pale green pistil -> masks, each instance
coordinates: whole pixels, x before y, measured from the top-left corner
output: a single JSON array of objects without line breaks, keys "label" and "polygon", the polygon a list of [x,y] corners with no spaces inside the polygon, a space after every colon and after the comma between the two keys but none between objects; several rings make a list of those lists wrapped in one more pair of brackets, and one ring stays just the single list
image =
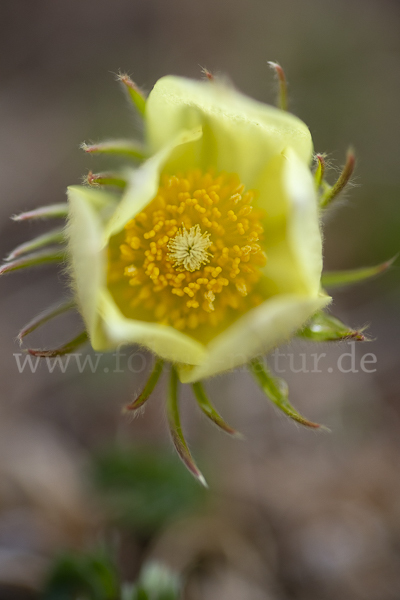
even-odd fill
[{"label": "pale green pistil", "polygon": [[184,226],[168,244],[169,254],[169,259],[173,262],[173,266],[179,270],[183,269],[192,272],[200,269],[201,265],[207,263],[211,254],[207,251],[211,244],[209,232],[202,233],[199,225],[194,225],[188,231]]}]

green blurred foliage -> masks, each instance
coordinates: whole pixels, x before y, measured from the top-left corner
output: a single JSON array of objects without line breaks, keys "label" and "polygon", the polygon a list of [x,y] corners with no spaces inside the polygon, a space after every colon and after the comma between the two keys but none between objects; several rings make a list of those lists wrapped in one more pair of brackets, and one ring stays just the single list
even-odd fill
[{"label": "green blurred foliage", "polygon": [[137,584],[123,584],[121,590],[115,566],[106,554],[77,554],[70,553],[63,555],[56,559],[50,570],[41,599],[46,600],[116,600],[120,598],[124,600],[178,600],[180,596],[181,582],[179,577],[162,564],[154,562],[145,564],[140,574]]},{"label": "green blurred foliage", "polygon": [[87,600],[115,600],[119,592],[119,587],[115,567],[107,556],[102,554],[82,555],[69,553],[59,557],[51,568],[42,598],[46,600]]},{"label": "green blurred foliage", "polygon": [[175,456],[165,456],[147,448],[125,449],[117,447],[104,451],[93,458],[92,478],[98,498],[103,502],[110,517],[118,523],[131,529],[140,535],[149,536],[181,514],[194,511],[204,503],[207,493],[182,466]]},{"label": "green blurred foliage", "polygon": [[137,584],[133,586],[125,586],[122,592],[121,600],[177,600],[180,598],[181,584],[179,577],[164,566],[158,563],[148,563],[142,570]]}]

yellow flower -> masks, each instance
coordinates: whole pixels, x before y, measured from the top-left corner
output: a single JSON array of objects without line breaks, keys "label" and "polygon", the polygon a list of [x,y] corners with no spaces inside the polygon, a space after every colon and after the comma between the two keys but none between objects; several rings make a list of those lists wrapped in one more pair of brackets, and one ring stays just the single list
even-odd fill
[{"label": "yellow flower", "polygon": [[310,168],[312,142],[308,128],[296,116],[249,99],[226,85],[215,82],[198,82],[176,77],[165,77],[158,81],[147,99],[145,111],[145,129],[150,158],[137,168],[125,174],[127,185],[119,201],[102,191],[78,187],[70,187],[69,247],[76,292],[93,347],[97,350],[111,349],[123,344],[139,344],[148,348],[158,356],[176,365],[182,382],[193,382],[242,365],[286,340],[330,300],[320,289],[322,250],[317,196]]},{"label": "yellow flower", "polygon": [[[316,155],[317,166],[313,175],[309,169],[313,151],[310,132],[303,122],[287,112],[251,100],[225,84],[217,82],[207,73],[209,81],[198,82],[176,77],[165,77],[158,81],[146,101],[128,76],[120,76],[138,112],[144,117],[145,145],[130,141],[115,141],[84,147],[87,152],[116,154],[140,163],[136,167],[129,166],[115,174],[88,174],[87,182],[93,186],[73,186],[68,189],[69,204],[44,207],[14,217],[18,220],[67,216],[67,229],[57,228],[17,247],[0,268],[0,274],[66,258],[73,283],[74,299],[50,308],[27,324],[18,335],[20,341],[39,326],[68,309],[79,307],[87,330],[57,350],[28,350],[36,356],[49,357],[69,353],[89,339],[95,351],[112,350],[128,343],[146,347],[158,357],[143,391],[126,409],[135,412],[148,399],[161,374],[165,360],[171,364],[167,401],[167,415],[173,443],[185,464],[200,481],[206,482],[194,462],[181,431],[178,398],[178,382],[191,383],[198,405],[205,414],[228,434],[237,432],[223,421],[209,400],[200,380],[246,364],[264,391],[277,406],[296,421],[311,427],[319,426],[305,419],[289,403],[286,382],[272,376],[259,357],[296,334],[311,341],[364,340],[364,336],[321,310],[331,301],[320,285],[330,288],[366,279],[387,269],[392,261],[370,268],[322,274],[320,214],[346,186],[354,167],[354,154],[349,152],[344,169],[333,187],[324,180],[325,165],[323,155]],[[281,93],[280,106],[286,108],[284,73],[279,65],[271,63],[278,73]]]}]

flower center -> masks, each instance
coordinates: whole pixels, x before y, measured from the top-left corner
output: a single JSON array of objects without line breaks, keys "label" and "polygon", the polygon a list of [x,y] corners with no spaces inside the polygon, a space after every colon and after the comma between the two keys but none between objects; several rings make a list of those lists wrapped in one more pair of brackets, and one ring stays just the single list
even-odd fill
[{"label": "flower center", "polygon": [[193,170],[183,175],[163,175],[156,197],[126,225],[123,231],[112,238],[109,245],[108,286],[122,312],[129,318],[165,324],[187,332],[198,339],[206,340],[211,338],[210,329],[224,328],[246,311],[259,304],[264,299],[256,289],[266,257],[259,243],[264,235],[261,220],[263,213],[253,206],[255,191],[246,191],[236,174],[221,173],[216,176],[211,169],[205,172]]},{"label": "flower center", "polygon": [[173,266],[181,271],[186,270],[192,272],[200,269],[202,264],[208,263],[210,254],[206,250],[211,246],[210,235],[208,232],[202,233],[199,225],[197,224],[188,230],[183,226],[182,230],[179,230],[175,237],[169,241],[167,245],[170,252],[168,258],[173,262]]}]

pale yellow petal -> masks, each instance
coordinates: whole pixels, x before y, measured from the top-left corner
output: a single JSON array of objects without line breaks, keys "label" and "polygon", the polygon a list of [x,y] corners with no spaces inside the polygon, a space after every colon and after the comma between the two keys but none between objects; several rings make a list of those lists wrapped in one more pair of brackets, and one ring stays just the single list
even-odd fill
[{"label": "pale yellow petal", "polygon": [[106,254],[102,248],[103,230],[103,223],[99,212],[107,203],[107,198],[113,199],[101,192],[78,186],[68,188],[69,210],[69,218],[67,232],[69,243],[70,265],[70,271],[75,292],[80,309],[93,345],[96,344],[98,325],[98,299],[100,290],[106,285]]},{"label": "pale yellow petal", "polygon": [[233,369],[246,364],[254,357],[264,354],[285,341],[314,313],[328,304],[331,299],[325,295],[313,298],[288,294],[274,297],[266,301],[260,306],[245,314],[242,318],[212,341],[207,348],[207,357],[200,365],[191,367],[184,365],[179,366],[180,381],[187,383],[210,377],[222,372]]},{"label": "pale yellow petal", "polygon": [[256,203],[265,211],[264,226],[265,248],[268,260],[263,271],[270,289],[272,283],[276,293],[294,293],[315,295],[319,292],[322,266],[322,246],[317,199],[312,176],[309,169],[291,148],[287,148],[284,153],[277,156],[270,162],[258,178],[256,186],[260,193]]},{"label": "pale yellow petal", "polygon": [[123,229],[124,225],[138,214],[156,195],[160,182],[160,175],[167,162],[173,160],[175,150],[179,150],[180,146],[184,147],[184,151],[191,148],[191,143],[201,138],[202,134],[201,128],[197,127],[194,131],[182,131],[178,134],[161,150],[141,165],[138,169],[132,170],[129,177],[127,189],[117,207],[104,232],[104,243],[107,243],[109,238]]},{"label": "pale yellow petal", "polygon": [[201,364],[207,354],[205,348],[201,343],[169,326],[126,318],[116,305],[110,293],[104,289],[101,295],[98,308],[104,339],[94,349],[101,350],[120,346],[136,344],[148,348],[158,356],[168,361],[175,362],[181,362],[186,361],[192,364]]},{"label": "pale yellow petal", "polygon": [[301,162],[296,153],[289,147],[285,152],[285,164],[283,176],[284,188],[290,203],[290,212],[288,218],[288,225],[287,238],[298,269],[305,284],[308,294],[317,294],[320,287],[320,283],[322,267],[322,244],[318,208],[318,203],[313,178],[309,169]]},{"label": "pale yellow petal", "polygon": [[309,163],[312,155],[312,143],[309,130],[303,122],[291,114],[248,98],[225,84],[191,80],[172,76],[168,76],[159,80],[150,94],[146,104],[146,121],[148,140],[153,150],[157,150],[170,141],[183,129],[191,129],[199,126],[203,127],[203,143],[208,146],[210,163],[218,169],[239,173],[244,184],[249,185],[268,161],[290,145],[304,162]]}]

